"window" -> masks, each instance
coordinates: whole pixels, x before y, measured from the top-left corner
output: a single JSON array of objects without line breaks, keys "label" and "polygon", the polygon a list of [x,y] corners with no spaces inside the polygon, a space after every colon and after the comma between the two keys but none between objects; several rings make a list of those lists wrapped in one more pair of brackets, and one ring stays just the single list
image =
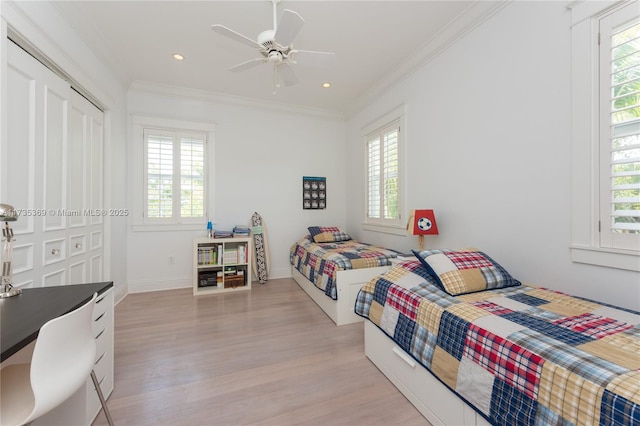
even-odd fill
[{"label": "window", "polygon": [[208,188],[212,188],[213,146],[214,128],[212,124],[151,117],[134,116],[133,123],[135,145],[133,160],[134,181],[133,196],[133,229],[139,231],[185,229],[203,229],[208,219],[212,206]]},{"label": "window", "polygon": [[640,271],[640,9],[638,0],[629,2],[573,2],[572,9],[572,248],[572,259],[577,262]]},{"label": "window", "polygon": [[[403,210],[402,201],[402,138],[401,125],[403,114],[399,111],[395,111],[368,127],[375,130],[365,130],[366,150],[366,210],[365,225],[377,227],[382,231],[389,232],[381,227],[405,229],[402,223]],[[373,128],[381,123],[385,123],[375,128]]]},{"label": "window", "polygon": [[600,53],[599,57],[600,69],[600,169],[600,222],[601,246],[606,247],[628,249],[640,249],[638,242],[640,235],[640,11],[628,7],[600,18]]},{"label": "window", "polygon": [[205,156],[206,134],[158,129],[144,129],[145,157],[145,211],[144,216],[147,222],[162,221],[174,223],[179,223],[193,219],[197,219],[201,222],[205,217]]}]

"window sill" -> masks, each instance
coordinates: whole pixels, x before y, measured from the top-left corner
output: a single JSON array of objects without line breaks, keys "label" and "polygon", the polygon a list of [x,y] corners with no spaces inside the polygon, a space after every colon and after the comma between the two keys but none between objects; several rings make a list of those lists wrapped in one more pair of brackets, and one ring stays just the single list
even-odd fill
[{"label": "window sill", "polygon": [[606,267],[640,272],[640,253],[635,251],[619,250],[585,247],[571,246],[571,258],[573,262],[589,264]]},{"label": "window sill", "polygon": [[407,231],[405,227],[384,225],[367,223],[363,223],[362,226],[363,230],[390,234],[404,236],[408,235]]},{"label": "window sill", "polygon": [[206,231],[206,225],[200,224],[168,224],[164,225],[160,224],[138,224],[136,225],[132,225],[132,232],[147,232],[170,231]]}]

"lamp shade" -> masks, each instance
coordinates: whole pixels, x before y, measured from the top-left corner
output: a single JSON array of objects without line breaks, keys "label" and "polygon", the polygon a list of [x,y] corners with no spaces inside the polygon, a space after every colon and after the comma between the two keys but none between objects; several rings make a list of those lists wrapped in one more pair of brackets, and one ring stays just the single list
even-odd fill
[{"label": "lamp shade", "polygon": [[18,216],[17,212],[14,208],[14,207],[8,204],[0,204],[0,221],[13,221],[17,220]]},{"label": "lamp shade", "polygon": [[438,230],[434,212],[432,209],[425,209],[421,210],[416,210],[412,211],[410,218],[410,231],[412,235],[438,235]]}]

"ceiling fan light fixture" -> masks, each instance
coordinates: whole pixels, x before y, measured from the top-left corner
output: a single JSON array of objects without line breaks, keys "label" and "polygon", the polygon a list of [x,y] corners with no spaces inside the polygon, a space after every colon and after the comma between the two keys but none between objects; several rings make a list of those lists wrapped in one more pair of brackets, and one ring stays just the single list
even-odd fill
[{"label": "ceiling fan light fixture", "polygon": [[274,67],[274,87],[278,87],[280,79],[278,75],[280,70],[283,77],[283,83],[287,86],[295,85],[298,81],[291,67],[300,63],[311,65],[325,65],[329,59],[334,57],[334,53],[326,52],[293,49],[293,41],[304,25],[304,20],[298,13],[288,9],[284,10],[279,23],[277,21],[277,6],[282,0],[271,0],[273,7],[273,28],[260,32],[255,40],[219,24],[212,24],[210,29],[215,32],[245,45],[258,50],[259,56],[255,58],[230,67],[229,70],[235,72],[244,71],[260,64],[268,63]]},{"label": "ceiling fan light fixture", "polygon": [[283,60],[283,56],[281,52],[274,50],[268,53],[268,62],[275,64],[280,64]]}]

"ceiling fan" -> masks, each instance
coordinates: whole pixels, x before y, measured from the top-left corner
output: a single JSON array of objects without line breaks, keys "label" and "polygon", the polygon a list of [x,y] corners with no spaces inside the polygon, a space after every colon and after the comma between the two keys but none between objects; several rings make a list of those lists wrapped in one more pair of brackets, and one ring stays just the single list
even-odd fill
[{"label": "ceiling fan", "polygon": [[216,32],[246,45],[257,49],[260,55],[256,58],[241,63],[229,68],[230,71],[237,72],[244,71],[264,63],[272,64],[274,69],[274,86],[279,88],[281,80],[287,87],[296,84],[298,80],[291,66],[299,63],[315,66],[328,65],[334,58],[334,53],[294,49],[292,42],[304,25],[304,20],[298,13],[285,8],[278,26],[277,19],[277,6],[281,0],[270,0],[273,6],[273,29],[261,32],[255,40],[232,30],[222,25],[216,24],[211,26],[212,30]]}]

